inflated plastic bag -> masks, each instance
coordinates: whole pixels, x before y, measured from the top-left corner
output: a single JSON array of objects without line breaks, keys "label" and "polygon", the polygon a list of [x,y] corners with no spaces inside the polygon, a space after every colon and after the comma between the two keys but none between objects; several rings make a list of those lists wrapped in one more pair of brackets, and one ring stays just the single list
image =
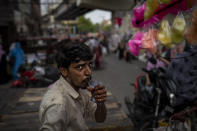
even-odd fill
[{"label": "inflated plastic bag", "polygon": [[133,9],[133,15],[132,22],[133,26],[137,28],[140,27],[140,28],[144,26],[144,22],[143,24],[144,19],[145,5],[144,3],[143,5],[137,6]]},{"label": "inflated plastic bag", "polygon": [[159,6],[159,4],[158,0],[147,0],[146,5],[145,13],[144,16],[145,20],[147,20],[151,18],[152,17]]},{"label": "inflated plastic bag", "polygon": [[133,13],[132,21],[132,25],[137,28],[147,27],[151,25],[152,24],[159,22],[159,20],[157,16],[154,16],[147,20],[144,20],[144,14],[146,6],[145,4],[138,6],[134,8]]},{"label": "inflated plastic bag", "polygon": [[186,23],[183,15],[182,14],[178,14],[180,15],[177,15],[176,19],[175,17],[171,30],[172,28],[172,39],[173,43],[179,44],[180,43],[184,40],[184,37],[183,37],[186,25]]},{"label": "inflated plastic bag", "polygon": [[163,20],[161,23],[160,31],[159,31],[158,35],[158,39],[164,46],[171,47],[172,45],[171,33],[171,29],[168,21],[167,20]]},{"label": "inflated plastic bag", "polygon": [[157,50],[157,41],[156,43],[157,39],[157,35],[158,31],[155,29],[149,29],[149,31],[145,33],[142,41],[142,47],[147,50],[151,52],[153,54],[155,54]]},{"label": "inflated plastic bag", "polygon": [[176,33],[180,34],[184,34],[185,29],[186,25],[186,23],[183,15],[181,14],[179,14],[174,20],[172,27],[172,28],[175,32]]},{"label": "inflated plastic bag", "polygon": [[142,45],[142,39],[144,35],[144,33],[140,32],[138,32],[134,37],[133,39],[128,42],[128,46],[129,44],[130,51],[133,55],[138,56],[139,54],[140,49]]},{"label": "inflated plastic bag", "polygon": [[136,6],[133,10],[133,15],[137,18],[135,19],[141,20],[145,19],[144,18],[145,4],[138,6]]},{"label": "inflated plastic bag", "polygon": [[178,44],[182,43],[182,42],[184,39],[185,38],[181,35],[177,34],[173,32],[172,33],[172,39],[173,43]]}]

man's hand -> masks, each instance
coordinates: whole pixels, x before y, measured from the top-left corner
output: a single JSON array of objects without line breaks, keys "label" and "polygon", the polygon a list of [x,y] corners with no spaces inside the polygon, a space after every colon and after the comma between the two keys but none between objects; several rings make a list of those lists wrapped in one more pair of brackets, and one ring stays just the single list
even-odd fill
[{"label": "man's hand", "polygon": [[104,122],[106,118],[107,114],[106,107],[104,102],[106,101],[107,93],[103,85],[99,85],[95,87],[94,90],[93,95],[95,99],[95,100],[97,103],[97,108],[95,112],[95,118],[97,122]]},{"label": "man's hand", "polygon": [[107,93],[103,85],[99,85],[95,87],[93,94],[95,99],[97,103],[102,103],[106,101]]}]

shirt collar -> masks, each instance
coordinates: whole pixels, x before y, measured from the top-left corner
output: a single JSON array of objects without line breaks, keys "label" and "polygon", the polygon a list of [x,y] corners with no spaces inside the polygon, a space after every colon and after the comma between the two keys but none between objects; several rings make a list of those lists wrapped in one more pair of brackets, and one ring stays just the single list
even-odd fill
[{"label": "shirt collar", "polygon": [[75,99],[77,99],[79,97],[79,93],[67,82],[61,75],[60,80],[60,82],[64,85],[62,85],[65,90],[66,88],[66,91],[69,95]]}]

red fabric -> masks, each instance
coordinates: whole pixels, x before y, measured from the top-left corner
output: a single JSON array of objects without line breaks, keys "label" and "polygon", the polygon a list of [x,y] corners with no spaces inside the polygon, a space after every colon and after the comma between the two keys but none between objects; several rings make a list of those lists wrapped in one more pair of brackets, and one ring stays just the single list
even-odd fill
[{"label": "red fabric", "polygon": [[27,80],[34,81],[37,79],[33,77],[35,76],[34,75],[35,73],[30,71],[26,71],[22,73],[22,77],[27,77],[29,79]]},{"label": "red fabric", "polygon": [[36,81],[36,78],[32,77],[28,79],[31,81]]},{"label": "red fabric", "polygon": [[122,18],[116,18],[115,21],[116,19],[116,25],[117,23],[120,27],[122,24]]},{"label": "red fabric", "polygon": [[34,74],[35,73],[30,71],[26,71],[22,73],[22,77],[28,76],[26,77],[31,78]]},{"label": "red fabric", "polygon": [[12,86],[16,87],[17,86],[21,86],[22,85],[22,81],[21,80],[17,80],[13,82],[12,85]]},{"label": "red fabric", "polygon": [[96,68],[100,68],[101,66],[102,54],[101,50],[101,46],[99,45],[96,50],[96,61],[95,65],[96,63]]},{"label": "red fabric", "polygon": [[140,77],[144,76],[143,72],[142,74],[141,72],[137,77],[134,84],[134,93],[136,94],[138,90],[138,81]]}]

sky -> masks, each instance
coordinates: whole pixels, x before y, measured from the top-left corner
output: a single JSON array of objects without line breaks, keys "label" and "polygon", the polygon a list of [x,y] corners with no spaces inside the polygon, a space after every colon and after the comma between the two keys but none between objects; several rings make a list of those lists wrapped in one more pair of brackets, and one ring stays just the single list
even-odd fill
[{"label": "sky", "polygon": [[94,24],[96,23],[100,23],[104,20],[110,20],[111,18],[111,12],[107,11],[99,10],[95,10],[90,12],[86,14],[85,13],[85,17],[90,19]]},{"label": "sky", "polygon": [[[85,17],[90,19],[94,24],[96,23],[100,23],[104,20],[110,20],[111,18],[111,12],[102,10],[94,10],[90,12],[86,14],[85,13]],[[43,3],[50,2],[48,3],[54,2],[61,3],[62,0],[41,0],[41,3]],[[41,8],[42,14],[45,14],[47,10],[47,7],[49,6],[45,5],[41,5]]]}]

